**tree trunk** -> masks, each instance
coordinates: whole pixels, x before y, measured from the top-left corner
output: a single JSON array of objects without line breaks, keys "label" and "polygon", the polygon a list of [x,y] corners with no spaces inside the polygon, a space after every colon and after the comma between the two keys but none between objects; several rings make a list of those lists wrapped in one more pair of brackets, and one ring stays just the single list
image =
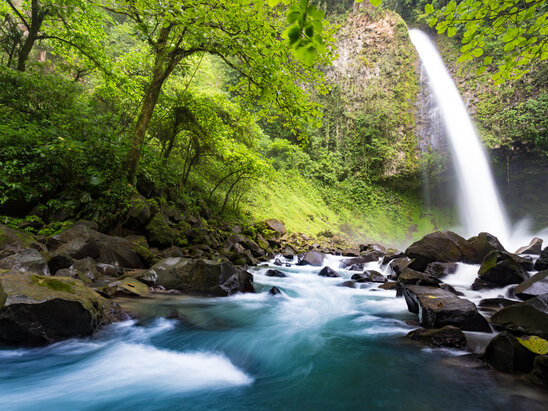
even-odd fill
[{"label": "tree trunk", "polygon": [[30,27],[28,29],[28,35],[22,47],[19,51],[18,58],[17,71],[26,71],[26,63],[34,45],[37,39],[39,31],[41,27],[43,21],[48,12],[48,11],[39,11],[39,5],[37,0],[32,0],[32,6]]},{"label": "tree trunk", "polygon": [[141,153],[147,129],[149,124],[163,84],[166,78],[168,73],[157,71],[155,71],[152,81],[147,89],[145,94],[133,137],[127,159],[127,174],[130,181],[134,180],[139,162],[141,157]]}]

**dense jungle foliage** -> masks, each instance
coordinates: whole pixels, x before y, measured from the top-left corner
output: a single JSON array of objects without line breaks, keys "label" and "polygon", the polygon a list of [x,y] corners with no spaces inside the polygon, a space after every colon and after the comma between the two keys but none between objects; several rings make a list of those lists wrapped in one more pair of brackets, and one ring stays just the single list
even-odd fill
[{"label": "dense jungle foliage", "polygon": [[[419,89],[418,64],[414,50],[408,39],[406,23],[393,10],[398,12],[410,23],[425,23],[424,2],[392,0],[377,8],[348,1],[274,1],[270,6],[250,0],[177,2],[117,0],[97,2],[82,0],[0,0],[0,213],[11,225],[38,219],[48,227],[70,218],[94,219],[107,231],[123,216],[138,193],[154,203],[171,203],[190,213],[200,213],[207,218],[246,224],[273,216],[283,219],[290,230],[316,234],[329,231],[364,238],[401,240],[454,223],[453,209],[425,209],[421,199],[421,164],[427,161],[416,149],[416,97]],[[539,63],[519,81],[502,89],[485,78],[491,69],[476,77],[466,74],[463,88],[496,92],[475,106],[483,137],[490,147],[523,145],[547,153],[545,66]],[[452,38],[445,43],[445,54],[456,60],[460,48]],[[475,87],[475,82],[488,84],[484,89]],[[527,84],[528,92],[516,84]]]}]

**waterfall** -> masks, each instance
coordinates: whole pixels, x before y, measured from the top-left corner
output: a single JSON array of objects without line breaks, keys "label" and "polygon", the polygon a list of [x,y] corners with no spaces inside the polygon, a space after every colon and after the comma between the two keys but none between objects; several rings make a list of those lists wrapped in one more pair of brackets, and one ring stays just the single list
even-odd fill
[{"label": "waterfall", "polygon": [[435,47],[426,34],[419,30],[413,29],[408,33],[420,57],[424,69],[429,79],[430,85],[442,119],[452,152],[456,168],[459,190],[459,211],[466,235],[475,235],[483,230],[498,236],[501,240],[509,239],[509,230],[503,206],[497,192],[488,162],[473,124],[458,90]]}]

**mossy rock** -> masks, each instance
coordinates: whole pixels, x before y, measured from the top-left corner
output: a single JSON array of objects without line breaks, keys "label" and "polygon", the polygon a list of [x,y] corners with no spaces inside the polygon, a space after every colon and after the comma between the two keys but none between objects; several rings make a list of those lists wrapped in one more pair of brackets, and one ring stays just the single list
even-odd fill
[{"label": "mossy rock", "polygon": [[15,230],[5,225],[0,224],[0,259],[20,251],[30,248],[43,252],[47,251],[45,246],[36,240],[35,236],[30,233]]},{"label": "mossy rock", "polygon": [[158,213],[159,214],[154,215],[148,224],[146,225],[145,230],[147,234],[147,238],[150,244],[161,247],[168,247],[172,245],[176,236],[176,234],[169,224],[167,219],[162,214]]},{"label": "mossy rock", "polygon": [[0,341],[10,344],[41,345],[61,340],[67,338],[89,336],[98,328],[104,325],[124,318],[123,313],[109,302],[92,290],[85,286],[83,282],[72,278],[41,276],[21,272],[0,276]]}]

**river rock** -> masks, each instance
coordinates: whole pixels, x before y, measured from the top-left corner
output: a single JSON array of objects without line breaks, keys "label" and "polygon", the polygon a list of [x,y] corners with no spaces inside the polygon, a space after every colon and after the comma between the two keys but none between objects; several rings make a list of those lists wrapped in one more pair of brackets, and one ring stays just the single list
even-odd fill
[{"label": "river rock", "polygon": [[548,339],[548,293],[531,299],[524,302],[513,305],[502,309],[493,315],[490,320],[491,324],[495,326],[512,332],[517,335],[527,334],[528,335],[536,335],[544,339]]},{"label": "river rock", "polygon": [[500,311],[501,309],[512,305],[519,304],[519,301],[510,300],[503,298],[498,297],[496,298],[491,298],[483,299],[479,302],[478,307],[485,311],[496,312]]},{"label": "river rock", "polygon": [[46,257],[49,270],[51,275],[55,275],[58,270],[68,268],[73,264],[75,260],[67,254],[62,254],[54,253],[50,254]]},{"label": "river rock", "polygon": [[544,270],[534,275],[517,286],[514,290],[515,295],[523,300],[527,300],[544,294],[548,293],[548,270]]},{"label": "river rock", "polygon": [[538,255],[541,253],[543,240],[535,236],[527,246],[524,246],[516,250],[515,254],[529,254]]},{"label": "river rock", "polygon": [[535,261],[534,269],[538,271],[547,270],[548,268],[548,247],[545,247],[540,254],[539,258]]},{"label": "river rock", "polygon": [[369,277],[369,281],[372,282],[379,283],[383,283],[387,281],[386,277],[380,273],[374,270],[367,270],[366,273]]},{"label": "river rock", "polygon": [[269,269],[265,274],[266,276],[270,277],[274,277],[283,278],[288,276],[283,272],[279,270],[273,269]]},{"label": "river rock", "polygon": [[513,257],[510,253],[494,250],[487,255],[483,261],[478,272],[478,278],[484,281],[503,286],[511,284],[518,284],[529,278],[527,273],[523,268]]},{"label": "river rock", "polygon": [[530,375],[530,378],[533,383],[543,386],[548,386],[548,355],[540,355],[535,357],[532,371]]},{"label": "river rock", "polygon": [[360,251],[359,249],[351,248],[346,248],[341,251],[341,255],[347,257],[357,257],[360,255]]},{"label": "river rock", "polygon": [[56,278],[49,276],[41,276],[25,273],[18,273],[0,276],[0,340],[9,344],[42,345],[68,338],[89,336],[98,328],[104,325],[124,318],[124,314],[109,302],[92,290],[88,288],[79,280],[67,278]]},{"label": "river rock", "polygon": [[516,337],[507,331],[503,331],[497,335],[490,341],[485,350],[484,359],[497,370],[510,373],[517,372],[528,372],[532,370],[535,355],[521,344]]},{"label": "river rock", "polygon": [[326,266],[319,272],[319,276],[326,277],[332,277],[330,278],[340,277],[340,275],[334,270],[327,266]]},{"label": "river rock", "polygon": [[433,276],[420,272],[411,269],[406,266],[398,278],[398,283],[402,285],[419,285],[428,286],[439,287],[441,281]]},{"label": "river rock", "polygon": [[107,298],[120,297],[150,297],[149,287],[145,284],[131,277],[125,277],[125,278],[109,283],[105,286],[97,290],[101,295]]},{"label": "river rock", "polygon": [[388,281],[384,283],[379,285],[378,288],[386,290],[392,290],[396,289],[397,283],[392,281]]},{"label": "river rock", "polygon": [[272,230],[273,231],[279,236],[286,234],[287,230],[284,224],[281,220],[272,218],[274,219],[269,219],[264,221],[263,223],[266,227],[268,230]]},{"label": "river rock", "polygon": [[269,290],[269,294],[274,296],[277,295],[281,295],[282,293],[278,287],[274,286]]},{"label": "river rock", "polygon": [[419,321],[420,325],[426,328],[441,328],[447,325],[452,325],[466,331],[472,331],[489,332],[490,328],[487,321],[477,310],[476,306],[468,300],[460,298],[449,292],[436,287],[415,285],[407,285],[403,287],[403,295],[407,304],[409,311],[419,315]]},{"label": "river rock", "polygon": [[11,255],[25,250],[31,248],[41,252],[47,251],[45,246],[41,243],[37,241],[35,237],[31,233],[18,231],[0,223],[0,260]]},{"label": "river rock", "polygon": [[98,270],[96,262],[91,258],[90,257],[75,261],[69,268],[57,270],[55,275],[61,277],[70,277],[78,279],[85,283],[89,283],[97,281],[101,279],[102,275],[101,271]]},{"label": "river rock", "polygon": [[408,266],[411,261],[411,260],[406,257],[401,257],[403,258],[397,258],[391,261],[389,265],[390,270],[392,274],[390,275],[390,279],[395,280],[397,280],[398,276],[402,273],[403,269]]},{"label": "river rock", "polygon": [[465,350],[467,346],[467,342],[465,334],[458,328],[454,326],[448,325],[438,329],[426,329],[422,328],[414,330],[407,334],[406,338],[416,341],[431,347],[447,347]]},{"label": "river rock", "polygon": [[467,262],[476,259],[474,250],[465,239],[453,232],[448,231],[446,232],[436,232],[425,236],[420,240],[410,245],[405,251],[405,255],[413,260],[407,267],[419,271],[424,271],[429,263],[434,262],[456,262],[463,261]]},{"label": "river rock", "polygon": [[0,260],[0,269],[6,269],[16,271],[24,271],[41,275],[50,275],[50,271],[47,263],[40,253],[40,252],[33,248],[29,248],[17,252],[17,253],[10,255]]},{"label": "river rock", "polygon": [[447,275],[455,273],[457,269],[457,263],[447,263],[433,262],[428,264],[424,272],[432,276],[437,278],[441,278]]},{"label": "river rock", "polygon": [[168,289],[174,289],[179,291],[224,296],[240,292],[254,292],[253,278],[251,274],[229,262],[219,262],[210,260],[182,258],[181,257],[163,259],[136,278],[148,285],[160,285]]},{"label": "river rock", "polygon": [[301,265],[322,266],[323,264],[324,256],[322,253],[315,251],[310,251],[303,254],[299,254],[298,257],[299,261],[296,265]]},{"label": "river rock", "polygon": [[355,281],[348,280],[336,285],[340,287],[353,288],[357,288],[357,285]]},{"label": "river rock", "polygon": [[473,258],[468,259],[468,261],[463,261],[472,264],[480,264],[489,253],[496,250],[497,251],[506,252],[506,251],[500,242],[497,237],[485,232],[481,232],[476,236],[467,240],[473,250]]},{"label": "river rock", "polygon": [[382,256],[386,255],[388,251],[387,248],[380,244],[375,243],[371,243],[369,244],[361,244],[359,247],[361,252],[377,251],[378,253],[382,254]]}]

